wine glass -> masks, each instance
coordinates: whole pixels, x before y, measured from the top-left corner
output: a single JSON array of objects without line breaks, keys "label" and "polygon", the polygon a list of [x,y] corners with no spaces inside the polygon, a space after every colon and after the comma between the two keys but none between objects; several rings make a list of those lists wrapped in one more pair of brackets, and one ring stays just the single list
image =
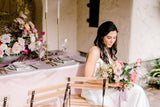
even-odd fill
[{"label": "wine glass", "polygon": [[62,45],[62,51],[65,52],[66,52],[67,48],[68,39],[64,39],[64,43]]},{"label": "wine glass", "polygon": [[38,60],[37,64],[39,65],[40,64],[43,57],[45,53],[45,50],[41,49],[40,48],[38,56]]}]

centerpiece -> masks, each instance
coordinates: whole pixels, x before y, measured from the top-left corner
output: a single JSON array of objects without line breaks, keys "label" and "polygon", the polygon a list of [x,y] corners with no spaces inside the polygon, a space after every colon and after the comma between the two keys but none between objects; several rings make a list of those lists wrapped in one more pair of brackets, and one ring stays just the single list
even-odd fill
[{"label": "centerpiece", "polygon": [[3,62],[3,58],[7,56],[15,56],[19,55],[24,57],[31,58],[43,57],[45,53],[46,49],[46,43],[43,39],[43,35],[45,35],[45,32],[42,32],[41,36],[39,36],[37,30],[32,22],[28,20],[27,16],[21,13],[16,19],[15,18],[13,22],[11,25],[7,26],[5,26],[1,33],[0,38],[0,58]]}]

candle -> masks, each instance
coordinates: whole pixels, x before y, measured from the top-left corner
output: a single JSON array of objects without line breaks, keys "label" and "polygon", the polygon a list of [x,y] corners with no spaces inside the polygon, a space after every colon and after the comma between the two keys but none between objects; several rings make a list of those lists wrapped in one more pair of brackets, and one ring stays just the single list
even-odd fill
[{"label": "candle", "polygon": [[47,2],[45,2],[46,6],[46,11],[45,11],[47,14],[48,10],[48,0],[44,0]]},{"label": "candle", "polygon": [[58,0],[58,20],[60,17],[60,0]]}]

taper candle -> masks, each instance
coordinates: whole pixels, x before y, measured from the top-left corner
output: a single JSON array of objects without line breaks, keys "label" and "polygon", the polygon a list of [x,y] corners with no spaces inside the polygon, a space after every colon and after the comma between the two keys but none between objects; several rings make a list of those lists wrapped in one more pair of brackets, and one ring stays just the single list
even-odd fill
[{"label": "taper candle", "polygon": [[46,6],[46,11],[44,12],[48,12],[48,0],[44,0],[47,2],[45,2]]},{"label": "taper candle", "polygon": [[58,18],[60,18],[60,0],[58,0]]}]

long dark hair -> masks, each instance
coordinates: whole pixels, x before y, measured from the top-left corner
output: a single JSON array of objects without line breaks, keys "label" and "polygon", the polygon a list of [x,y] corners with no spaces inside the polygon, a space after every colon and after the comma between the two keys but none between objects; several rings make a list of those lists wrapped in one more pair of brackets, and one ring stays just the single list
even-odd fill
[{"label": "long dark hair", "polygon": [[[97,34],[97,36],[94,42],[94,45],[99,47],[100,49],[100,57],[104,62],[109,63],[109,61],[106,50],[105,49],[105,45],[103,41],[104,36],[106,36],[109,32],[113,31],[117,31],[118,34],[118,32],[117,28],[114,23],[110,21],[105,21],[107,22],[102,23],[98,29]],[[115,56],[117,52],[117,38],[116,40],[112,47],[110,48],[109,48],[111,56],[111,57],[114,61],[118,58]]]}]

